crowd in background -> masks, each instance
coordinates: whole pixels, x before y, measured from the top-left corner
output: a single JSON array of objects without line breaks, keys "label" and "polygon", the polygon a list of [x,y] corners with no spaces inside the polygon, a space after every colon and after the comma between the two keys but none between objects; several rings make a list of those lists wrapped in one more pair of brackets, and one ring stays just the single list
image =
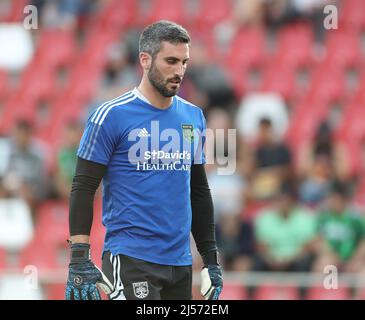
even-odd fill
[{"label": "crowd in background", "polygon": [[[329,118],[320,123],[313,138],[294,151],[286,139],[284,130],[290,122],[290,112],[285,98],[257,93],[259,103],[274,105],[274,113],[247,114],[249,101],[250,91],[243,96],[238,96],[223,67],[209,59],[210,53],[204,44],[193,38],[198,33],[196,29],[192,34],[191,61],[180,92],[181,96],[203,108],[210,130],[237,128],[236,161],[236,171],[230,175],[218,175],[217,170],[219,157],[230,157],[226,149],[227,141],[216,147],[216,163],[207,165],[208,176],[214,202],[218,244],[225,271],[323,271],[324,266],[334,263],[342,272],[365,272],[365,209],[353,201],[358,185],[359,177],[353,174],[349,168],[348,154],[334,136],[333,124]],[[138,39],[140,26],[126,31],[121,41],[116,41],[106,50],[107,62],[98,90],[89,104],[84,118],[65,123],[62,142],[54,158],[55,165],[49,170],[49,152],[46,143],[36,138],[33,132],[33,124],[20,119],[8,136],[0,138],[0,199],[15,199],[26,204],[32,214],[33,224],[37,224],[37,207],[45,200],[68,200],[76,161],[76,153],[87,116],[102,102],[117,96],[137,85],[142,74],[138,64]],[[313,25],[315,31],[317,46],[321,47],[325,34],[322,25],[324,5],[336,1],[306,0],[237,0],[232,7],[232,11],[228,18],[219,22],[212,31],[220,49],[224,49],[240,28],[266,28],[268,40],[284,25],[304,21]],[[95,0],[49,1],[33,0],[32,4],[40,8],[41,28],[72,29],[81,41],[89,20],[104,2]],[[195,266],[199,269],[200,258],[196,255]],[[148,1],[139,1],[145,5]]]}]

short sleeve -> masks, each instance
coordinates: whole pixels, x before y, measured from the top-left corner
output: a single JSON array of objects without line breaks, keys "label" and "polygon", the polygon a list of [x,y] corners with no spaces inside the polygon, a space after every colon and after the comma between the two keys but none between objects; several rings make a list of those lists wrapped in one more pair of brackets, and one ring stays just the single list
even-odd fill
[{"label": "short sleeve", "polygon": [[77,154],[80,158],[91,161],[106,165],[108,164],[117,144],[117,138],[118,134],[113,122],[113,117],[111,117],[109,112],[107,117],[99,119],[96,116],[98,111],[95,111],[89,118],[87,122],[85,130],[81,139]]},{"label": "short sleeve", "polygon": [[196,141],[194,148],[195,148],[194,155],[194,159],[193,163],[196,164],[205,164],[206,162],[204,149],[205,145],[206,137],[206,120],[203,114],[202,110],[200,110],[199,115],[200,115],[199,120],[199,125],[195,133]]}]

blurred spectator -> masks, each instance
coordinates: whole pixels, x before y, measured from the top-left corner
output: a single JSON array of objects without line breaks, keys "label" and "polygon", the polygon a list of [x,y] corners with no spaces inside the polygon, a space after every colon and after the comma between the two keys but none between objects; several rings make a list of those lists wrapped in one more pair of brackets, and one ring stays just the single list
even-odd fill
[{"label": "blurred spectator", "polygon": [[[228,111],[222,108],[218,107],[214,107],[207,110],[206,118],[207,120],[207,127],[214,136],[207,135],[206,142],[207,158],[211,153],[215,158],[215,162],[221,163],[224,157],[232,157],[235,155],[228,155],[228,130],[232,128],[232,121],[231,116]],[[231,160],[236,161],[236,158]],[[236,150],[230,150],[232,152]]]},{"label": "blurred spectator", "polygon": [[333,176],[333,171],[332,171],[329,159],[326,157],[317,155],[313,160],[312,166],[304,179],[300,184],[299,189],[299,198],[302,203],[314,207],[320,204],[323,199],[327,196]]},{"label": "blurred spectator", "polygon": [[19,121],[14,128],[12,137],[10,137],[8,146],[9,148],[8,158],[6,160],[6,169],[3,178],[3,186],[12,197],[21,197],[30,205],[34,215],[34,210],[39,201],[45,198],[47,192],[46,187],[46,173],[44,167],[45,156],[43,147],[32,138],[32,127],[30,123],[26,121]]},{"label": "blurred spectator", "polygon": [[121,92],[126,91],[132,88],[138,84],[139,75],[138,74],[138,70],[134,64],[129,60],[129,56],[128,49],[124,44],[120,43],[114,43],[108,48],[107,53],[107,60],[104,78],[102,91],[103,95],[99,100],[105,100],[113,98],[111,97],[119,96]]},{"label": "blurred spectator", "polygon": [[31,3],[37,7],[41,16],[41,24],[43,28],[56,28],[69,29],[76,30],[79,25],[83,23],[85,19],[95,11],[97,7],[99,0],[53,0],[49,1],[39,0],[33,0]]},{"label": "blurred spectator", "polygon": [[312,142],[310,141],[304,144],[300,151],[297,171],[301,180],[300,191],[300,200],[310,205],[318,205],[322,199],[323,200],[327,193],[330,185],[333,179],[347,180],[349,176],[348,170],[346,164],[346,155],[342,146],[334,142],[331,129],[328,123],[324,122],[319,126],[316,134]]},{"label": "blurred spectator", "polygon": [[0,24],[0,44],[3,44],[0,53],[0,69],[10,71],[15,73],[20,72],[29,64],[32,59],[34,55],[34,48],[30,31],[26,30],[22,24],[14,24]]},{"label": "blurred spectator", "polygon": [[241,213],[244,206],[245,190],[245,183],[241,176],[236,173],[232,175],[221,175],[217,174],[217,167],[211,164],[208,168],[208,179],[211,190],[214,206],[216,225],[216,233],[218,246],[221,253],[222,260],[225,270],[244,271],[248,271],[251,265],[251,260],[254,250],[254,242],[252,226],[242,220]]},{"label": "blurred spectator", "polygon": [[0,247],[12,252],[17,252],[25,247],[25,245],[33,238],[33,227],[31,211],[26,202],[22,198],[11,197],[3,186],[0,179]]},{"label": "blurred spectator", "polygon": [[235,0],[233,4],[231,13],[228,18],[217,25],[214,30],[218,45],[220,46],[220,49],[224,49],[230,42],[234,36],[241,28],[252,27],[261,27],[265,21],[264,0]]},{"label": "blurred spectator", "polygon": [[259,128],[260,120],[264,118],[270,119],[272,125],[273,135],[280,140],[288,128],[289,120],[288,114],[284,100],[279,94],[273,93],[251,93],[243,98],[239,106],[235,121],[235,124],[239,133],[249,141],[254,140],[257,134]]},{"label": "blurred spectator", "polygon": [[348,190],[347,186],[336,181],[331,187],[331,191],[327,198],[325,209],[321,212],[318,222],[319,235],[317,247],[317,258],[314,267],[314,271],[323,272],[323,268],[327,265],[336,265],[339,271],[354,272],[365,271],[365,222],[363,217],[359,215],[352,209]]},{"label": "blurred spectator", "polygon": [[261,212],[256,218],[254,222],[255,228],[255,234],[257,245],[257,255],[254,262],[253,270],[260,271],[291,271],[302,272],[309,271],[312,263],[314,250],[313,245],[316,234],[316,217],[305,209],[297,206],[296,196],[292,188],[287,185],[284,185],[277,197],[273,206]]},{"label": "blurred spectator", "polygon": [[258,199],[268,199],[277,193],[279,190],[281,183],[288,181],[291,176],[291,154],[289,148],[284,143],[275,140],[271,120],[267,118],[261,118],[259,126],[259,131],[257,144],[255,152],[254,165],[254,173],[252,183],[252,189],[254,197]]},{"label": "blurred spectator", "polygon": [[[236,169],[233,174],[225,175],[220,174],[218,168],[223,162],[223,158],[229,158],[233,161],[237,161],[234,155],[230,155],[227,148],[228,142],[228,129],[232,127],[232,121],[229,113],[225,110],[221,108],[213,108],[208,110],[207,117],[207,127],[214,135],[214,141],[209,134],[206,141],[207,159],[207,174],[214,204],[214,208],[216,224],[217,240],[225,270],[246,271],[250,268],[253,251],[253,234],[251,225],[243,222],[241,216],[242,209],[245,203],[246,182],[244,177]],[[214,155],[214,163],[208,160],[208,154]],[[218,137],[219,133],[224,133],[224,138]]]},{"label": "blurred spectator", "polygon": [[211,59],[209,59],[207,50],[201,43],[197,42],[191,49],[191,55],[192,59],[186,73],[186,77],[191,80],[192,83],[197,90],[205,95],[205,100],[200,103],[206,107],[206,108],[220,106],[228,109],[235,101],[234,93],[226,75],[225,70]]},{"label": "blurred spectator", "polygon": [[254,255],[255,250],[253,229],[251,224],[247,222],[243,222],[240,214],[223,214],[217,223],[216,234],[218,247],[220,251],[223,265],[226,271],[249,271],[252,266],[252,258]]},{"label": "blurred spectator", "polygon": [[289,23],[299,20],[297,19],[310,21],[315,27],[315,35],[317,36],[317,40],[322,40],[324,33],[325,29],[323,27],[323,9],[325,5],[330,4],[336,4],[337,0],[270,0],[266,2],[266,13],[267,19],[269,26],[280,26]]},{"label": "blurred spectator", "polygon": [[73,178],[76,166],[77,158],[77,151],[82,134],[83,128],[79,122],[75,121],[71,121],[66,124],[64,139],[64,144],[60,149],[58,153],[57,160],[57,167],[56,186],[59,196],[64,199],[68,199]]}]

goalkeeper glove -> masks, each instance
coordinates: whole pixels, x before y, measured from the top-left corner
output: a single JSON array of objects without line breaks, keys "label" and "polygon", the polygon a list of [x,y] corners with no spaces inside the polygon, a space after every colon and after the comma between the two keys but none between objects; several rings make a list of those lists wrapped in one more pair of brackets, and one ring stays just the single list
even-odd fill
[{"label": "goalkeeper glove", "polygon": [[201,272],[201,293],[206,300],[218,300],[223,287],[223,282],[222,269],[218,262],[218,257],[216,253],[217,258],[215,264],[209,264],[204,266]]},{"label": "goalkeeper glove", "polygon": [[90,258],[90,244],[78,243],[76,244],[71,244],[71,260],[69,266],[69,273],[66,288],[66,300],[101,300],[100,294],[98,288],[102,290],[107,294],[111,293],[113,289],[112,285],[105,275],[93,263]]}]

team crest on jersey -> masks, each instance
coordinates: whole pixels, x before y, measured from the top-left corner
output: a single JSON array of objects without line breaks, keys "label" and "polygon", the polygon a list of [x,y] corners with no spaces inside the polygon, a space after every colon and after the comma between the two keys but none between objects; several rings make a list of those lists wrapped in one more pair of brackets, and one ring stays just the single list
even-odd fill
[{"label": "team crest on jersey", "polygon": [[189,142],[192,143],[194,139],[194,136],[193,125],[186,124],[182,124],[183,137]]},{"label": "team crest on jersey", "polygon": [[139,282],[133,283],[133,288],[134,294],[137,298],[142,299],[147,297],[149,293],[148,285],[147,281],[143,282]]}]

